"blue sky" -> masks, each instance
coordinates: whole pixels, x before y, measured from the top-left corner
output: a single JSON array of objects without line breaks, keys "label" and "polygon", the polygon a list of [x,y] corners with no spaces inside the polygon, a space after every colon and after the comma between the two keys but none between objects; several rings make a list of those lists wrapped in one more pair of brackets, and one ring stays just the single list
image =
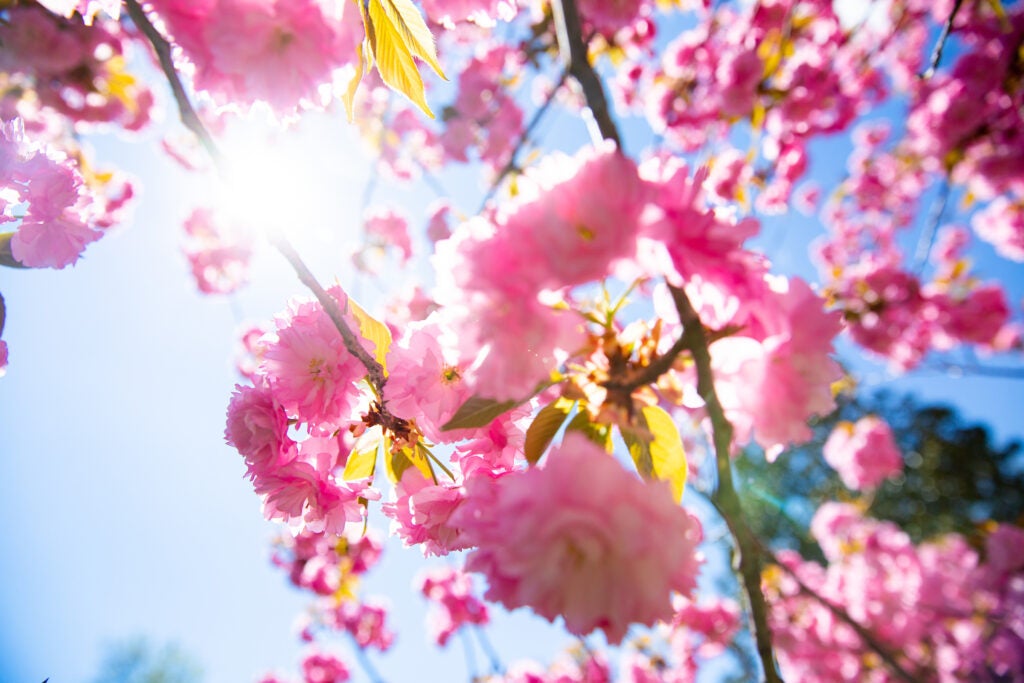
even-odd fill
[{"label": "blue sky", "polygon": [[[181,246],[180,222],[209,186],[180,170],[154,149],[155,134],[146,132],[140,139],[96,138],[97,158],[137,177],[142,190],[131,221],[89,248],[80,264],[63,271],[0,271],[0,286],[9,307],[4,337],[10,347],[11,367],[0,383],[0,513],[6,528],[0,549],[0,680],[20,683],[88,681],[97,670],[104,644],[144,634],[156,642],[176,641],[201,662],[209,682],[253,680],[265,670],[295,671],[299,648],[291,625],[310,600],[289,588],[284,574],[269,565],[269,541],[276,529],[264,521],[238,455],[223,443],[224,413],[236,377],[231,362],[239,322],[266,319],[302,291],[284,261],[267,249],[256,255],[252,285],[232,300],[200,296],[191,282]],[[372,306],[377,285],[356,279],[346,255],[354,239],[368,162],[341,117],[316,122],[299,155],[321,188],[320,222],[283,201],[285,219],[295,222],[292,238],[324,283],[336,277],[359,299]],[[399,650],[378,666],[389,681],[424,680],[423,671],[450,671],[432,680],[464,680],[465,664],[457,642],[445,653],[426,646],[422,602],[410,586],[421,556],[392,544],[366,590],[391,595]],[[1024,402],[1024,381],[928,373],[899,378],[880,365],[861,362],[857,367],[869,386],[885,386],[956,404],[967,418],[989,422],[1000,438],[1021,437],[1020,407]],[[546,659],[573,639],[521,613],[490,633],[506,662],[525,656]],[[807,272],[806,249],[816,232],[812,221],[791,216],[767,223],[765,240],[780,271]],[[375,199],[400,204],[414,220],[433,197],[428,190],[398,191],[379,184]],[[1020,264],[997,263],[982,245],[980,261],[989,273],[1010,284],[1018,302],[1023,288]],[[570,144],[586,140],[578,119],[562,113],[544,125]],[[443,178],[449,189],[468,196],[465,209],[477,206],[473,170]],[[413,278],[413,273],[393,273],[390,281]],[[255,159],[266,151],[251,146]]]}]

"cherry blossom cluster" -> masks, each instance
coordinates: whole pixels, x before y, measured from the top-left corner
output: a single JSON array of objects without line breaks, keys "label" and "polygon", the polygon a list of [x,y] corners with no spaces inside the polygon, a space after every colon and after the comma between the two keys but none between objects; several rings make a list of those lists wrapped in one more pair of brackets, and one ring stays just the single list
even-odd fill
[{"label": "cherry blossom cluster", "polygon": [[[366,374],[362,365],[348,351],[327,313],[317,302],[297,300],[275,322],[275,330],[260,340],[262,360],[253,386],[237,386],[229,406],[226,439],[246,458],[247,473],[264,502],[264,515],[315,532],[325,531],[336,536],[344,533],[346,524],[362,522],[365,508],[359,501],[379,497],[364,478],[346,483],[335,470],[345,465],[354,441],[352,432],[347,429],[362,395],[355,385]],[[304,427],[306,438],[296,442],[291,433],[292,425]]]},{"label": "cherry blossom cluster", "polygon": [[164,23],[171,39],[188,61],[196,87],[208,92],[218,104],[250,105],[257,101],[267,102],[277,113],[289,114],[302,104],[317,106],[321,99],[318,91],[321,86],[331,86],[335,72],[356,59],[356,49],[364,35],[357,9],[349,3],[336,3],[323,0],[252,2],[216,1],[199,4],[185,0],[155,0],[149,4]]},{"label": "cherry blossom cluster", "polygon": [[[312,649],[304,653],[301,665],[302,674],[301,683],[343,683],[351,679],[351,673],[345,662],[336,655]],[[293,683],[294,679],[276,674],[268,674],[261,677],[257,683]]]},{"label": "cherry blossom cluster", "polygon": [[120,196],[109,199],[93,194],[75,163],[59,150],[48,146],[37,147],[26,137],[20,118],[0,125],[0,185],[3,189],[0,199],[0,223],[16,223],[17,229],[10,238],[11,253],[20,264],[29,267],[63,268],[76,262],[88,244],[100,238],[105,230],[115,222],[118,209],[131,197],[131,186],[122,187]]},{"label": "cherry blossom cluster", "polygon": [[434,607],[428,614],[428,628],[431,638],[442,647],[446,645],[453,634],[466,624],[485,625],[490,622],[488,612],[484,603],[474,595],[472,578],[464,572],[448,567],[438,567],[422,573],[416,581],[421,592]]},{"label": "cherry blossom cluster", "polygon": [[826,462],[836,470],[847,487],[854,490],[873,489],[883,481],[900,473],[903,467],[903,460],[889,425],[882,419],[876,416],[867,416],[854,423],[844,421],[837,424],[824,445],[823,454]]},{"label": "cherry blossom cluster", "polygon": [[199,290],[205,294],[229,294],[247,282],[249,262],[252,254],[251,239],[242,231],[229,231],[220,226],[221,222],[210,209],[194,209],[186,219],[183,226],[186,237],[184,252]]},{"label": "cherry blossom cluster", "polygon": [[151,91],[126,70],[128,36],[119,23],[106,19],[95,20],[90,26],[84,23],[81,16],[66,18],[55,15],[38,4],[16,4],[5,11],[7,18],[0,25],[0,70],[8,74],[9,81],[1,87],[5,108],[31,108],[40,105],[80,123],[110,123],[128,130],[138,130],[149,122],[153,99]]},{"label": "cherry blossom cluster", "polygon": [[[384,653],[392,646],[394,635],[386,624],[387,609],[379,599],[358,597],[358,580],[378,563],[383,548],[374,534],[363,534],[355,541],[321,532],[303,531],[294,536],[286,535],[279,538],[272,559],[273,563],[288,572],[290,581],[298,588],[310,591],[320,597],[311,613],[304,618],[300,636],[303,641],[313,643],[321,633],[347,633],[360,649],[373,648]],[[349,680],[348,666],[336,656],[313,648],[305,655],[301,666],[305,683]],[[266,680],[284,680],[271,677]]]},{"label": "cherry blossom cluster", "polygon": [[980,680],[1019,680],[1024,667],[1024,621],[1024,561],[1017,550],[1024,541],[1024,531],[1011,525],[998,525],[988,534],[982,554],[974,549],[960,536],[950,535],[915,546],[904,532],[891,523],[866,518],[851,504],[825,503],[816,514],[810,528],[829,562],[824,567],[788,551],[778,554],[786,569],[776,567],[766,574],[765,585],[772,604],[771,621],[783,674],[802,681],[867,680],[899,680],[893,671],[850,625],[828,607],[836,607],[880,641],[906,672],[916,677],[921,672],[932,672],[941,681]]}]

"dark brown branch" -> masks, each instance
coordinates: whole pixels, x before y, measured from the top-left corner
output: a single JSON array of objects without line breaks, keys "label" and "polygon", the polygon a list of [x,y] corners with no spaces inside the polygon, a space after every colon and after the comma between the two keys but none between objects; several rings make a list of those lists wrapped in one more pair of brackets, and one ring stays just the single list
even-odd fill
[{"label": "dark brown branch", "polygon": [[603,138],[614,141],[618,149],[622,149],[621,140],[616,126],[611,116],[601,80],[589,61],[587,46],[583,38],[580,18],[575,0],[553,0],[551,4],[555,20],[560,55],[566,69],[580,84],[587,104],[593,114]]},{"label": "dark brown branch", "polygon": [[[172,60],[171,45],[160,33],[149,19],[137,0],[125,0],[127,11],[132,20],[147,38],[158,56],[160,65],[170,85],[177,104],[182,123],[195,134],[216,164],[222,174],[226,173],[222,156],[212,136],[195,111]],[[283,236],[279,235],[273,241],[274,245],[290,264],[303,284],[313,293],[340,333],[346,348],[367,370],[369,379],[381,400],[383,416],[390,416],[383,401],[383,390],[386,380],[383,368],[362,346],[358,337],[346,322],[343,311],[335,298],[326,292],[292,246]]]},{"label": "dark brown branch", "polygon": [[955,19],[961,7],[963,0],[955,0],[954,5],[947,20],[944,25],[932,54],[929,65],[925,72],[920,77],[923,79],[929,79],[934,75],[939,65],[944,49],[945,45],[952,30]]},{"label": "dark brown branch", "polygon": [[344,317],[344,312],[336,299],[323,288],[287,239],[278,235],[274,240],[274,245],[291,265],[302,283],[313,293],[340,333],[346,348],[368,371],[370,381],[381,398],[386,379],[382,366],[366,350],[360,342],[360,338],[350,327]]},{"label": "dark brown branch", "polygon": [[179,115],[183,124],[194,133],[215,162],[220,163],[222,158],[219,150],[208,130],[200,119],[191,102],[173,62],[171,45],[167,40],[155,27],[136,0],[125,0],[126,9],[134,24],[145,36],[156,53],[162,70],[169,83],[179,110]]},{"label": "dark brown branch", "polygon": [[698,378],[697,389],[704,402],[711,423],[718,476],[718,484],[712,499],[736,540],[739,570],[749,602],[757,651],[767,683],[781,683],[782,679],[775,666],[771,632],[768,625],[766,601],[761,586],[761,558],[756,538],[746,523],[740,501],[733,482],[730,456],[733,428],[726,416],[715,389],[706,332],[695,309],[683,289],[670,285],[669,288],[684,328],[683,340],[693,356]]}]

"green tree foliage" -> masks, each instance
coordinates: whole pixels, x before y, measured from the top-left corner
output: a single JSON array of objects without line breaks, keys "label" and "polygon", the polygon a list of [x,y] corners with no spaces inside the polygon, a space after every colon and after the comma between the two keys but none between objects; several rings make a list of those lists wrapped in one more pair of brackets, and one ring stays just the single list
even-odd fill
[{"label": "green tree foliage", "polygon": [[[980,425],[966,425],[956,411],[946,406],[922,406],[914,397],[880,394],[863,398],[844,398],[835,412],[816,422],[812,441],[784,452],[775,463],[768,464],[761,453],[748,448],[735,463],[744,501],[755,532],[771,546],[797,549],[807,558],[821,558],[820,551],[808,534],[808,523],[818,505],[825,500],[861,501],[870,516],[895,522],[917,541],[954,531],[970,538],[978,536],[979,527],[989,520],[1024,522],[1024,463],[1019,442],[996,446],[988,429]],[[868,414],[877,414],[889,422],[905,460],[903,475],[886,482],[871,494],[846,490],[835,471],[824,460],[821,450],[833,427],[841,420],[854,421]]]},{"label": "green tree foliage", "polygon": [[177,645],[169,644],[158,648],[141,637],[130,641],[111,646],[105,654],[99,675],[93,679],[93,683],[202,683],[202,671],[196,662]]}]

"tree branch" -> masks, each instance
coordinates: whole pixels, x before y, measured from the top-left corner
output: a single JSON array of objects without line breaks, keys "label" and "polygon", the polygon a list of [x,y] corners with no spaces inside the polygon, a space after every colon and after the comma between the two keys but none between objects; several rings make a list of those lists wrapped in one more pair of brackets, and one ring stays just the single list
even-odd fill
[{"label": "tree branch", "polygon": [[782,679],[775,666],[771,634],[767,618],[767,604],[761,588],[761,561],[757,540],[745,521],[741,504],[732,479],[730,450],[734,430],[726,416],[715,389],[706,331],[683,288],[668,285],[684,328],[683,339],[693,356],[698,378],[697,389],[703,399],[711,422],[718,476],[718,485],[712,499],[736,540],[739,570],[749,602],[757,651],[767,683],[781,683]]},{"label": "tree branch", "polygon": [[613,140],[618,148],[622,149],[621,140],[616,126],[611,116],[601,80],[589,61],[586,43],[583,38],[580,18],[575,0],[552,0],[552,5],[561,59],[566,69],[580,84],[587,104],[593,114],[603,138]]},{"label": "tree branch", "polygon": [[212,159],[219,165],[222,161],[222,156],[214,140],[194,109],[173,62],[171,45],[155,27],[136,0],[125,0],[126,9],[133,22],[145,36],[156,53],[161,68],[168,81],[177,105],[182,123],[195,134]]},{"label": "tree branch", "polygon": [[[359,338],[344,319],[344,312],[336,299],[323,288],[287,239],[282,234],[273,239],[273,244],[292,266],[302,283],[313,293],[340,333],[346,348],[368,371],[370,381],[381,399],[386,379],[382,366],[366,350],[362,345]],[[382,406],[382,410],[386,413],[386,407]],[[348,308],[346,297],[346,309]]]},{"label": "tree branch", "polygon": [[[303,284],[313,293],[341,335],[346,349],[366,368],[370,380],[380,400],[382,414],[390,417],[383,399],[383,390],[386,380],[383,368],[362,346],[358,337],[346,322],[343,311],[335,298],[322,287],[296,251],[283,235],[278,235],[271,241],[290,264]],[[136,0],[125,0],[127,11],[132,20],[147,38],[157,55],[162,70],[169,83],[176,101],[182,123],[195,134],[216,164],[219,172],[225,174],[222,154],[212,136],[195,111],[173,62],[170,44],[156,28]]]},{"label": "tree branch", "polygon": [[914,269],[916,273],[921,274],[928,262],[951,192],[951,185],[947,174],[943,179],[939,190],[939,194],[929,214],[928,222],[924,228],[919,238],[914,257]]},{"label": "tree branch", "polygon": [[964,0],[955,0],[954,5],[947,20],[944,25],[932,54],[928,68],[920,77],[925,80],[929,79],[935,74],[942,56],[945,45],[952,30],[954,22]]}]

